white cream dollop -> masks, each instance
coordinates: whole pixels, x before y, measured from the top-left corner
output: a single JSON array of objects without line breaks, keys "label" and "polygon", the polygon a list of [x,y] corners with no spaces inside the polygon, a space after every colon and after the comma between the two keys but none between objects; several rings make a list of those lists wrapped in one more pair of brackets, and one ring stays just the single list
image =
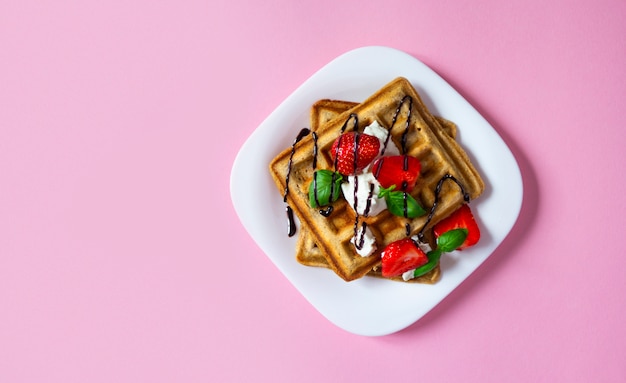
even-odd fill
[{"label": "white cream dollop", "polygon": [[[376,249],[376,243],[375,238],[371,231],[369,227],[365,227],[365,233],[363,230],[364,226],[362,225],[358,231],[357,236],[351,239],[351,243],[355,245],[356,252],[362,257],[366,257],[371,255]],[[360,249],[357,245],[357,241],[361,242],[361,238],[363,240],[362,245]]]},{"label": "white cream dollop", "polygon": [[384,153],[385,156],[398,155],[400,154],[400,152],[394,141],[390,138],[387,144],[387,147],[385,148],[385,141],[389,135],[389,131],[378,123],[375,119],[371,124],[364,128],[363,133],[377,137],[380,143],[380,148],[379,157],[382,153],[383,149],[385,149]]},{"label": "white cream dollop", "polygon": [[[347,181],[341,185],[344,197],[349,205],[354,211],[355,199],[355,186],[357,186],[357,190],[356,194],[357,204],[356,213],[365,216],[375,216],[387,208],[384,198],[378,198],[378,194],[381,186],[372,173],[368,172],[354,176],[348,176]],[[370,197],[371,184],[374,187]],[[369,202],[369,211],[366,211]]]},{"label": "white cream dollop", "polygon": [[402,279],[405,281],[407,281],[414,278],[414,275],[415,269],[411,269],[413,270],[409,270],[402,274]]}]

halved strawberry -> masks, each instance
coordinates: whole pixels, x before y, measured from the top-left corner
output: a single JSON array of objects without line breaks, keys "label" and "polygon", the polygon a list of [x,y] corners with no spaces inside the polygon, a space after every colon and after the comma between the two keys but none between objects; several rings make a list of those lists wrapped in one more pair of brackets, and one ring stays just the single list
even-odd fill
[{"label": "halved strawberry", "polygon": [[405,238],[391,243],[384,248],[381,254],[382,271],[382,275],[386,277],[390,277],[402,275],[405,272],[419,267],[429,262],[428,259],[423,250],[419,247],[415,241],[410,238]]},{"label": "halved strawberry", "polygon": [[361,170],[371,163],[378,154],[380,147],[380,142],[377,137],[370,135],[352,131],[341,135],[336,139],[331,148],[331,157],[336,164],[336,171],[344,175],[351,175]]},{"label": "halved strawberry", "polygon": [[467,229],[467,236],[465,240],[456,250],[461,250],[474,245],[480,240],[480,231],[468,204],[464,204],[449,216],[436,224],[433,229],[433,232],[436,237],[439,237],[446,232],[456,229]]},{"label": "halved strawberry", "polygon": [[381,185],[386,188],[396,185],[394,190],[410,192],[414,188],[418,178],[421,167],[419,160],[415,157],[407,155],[398,155],[396,156],[388,156],[382,157],[375,161],[372,168],[372,172]]}]

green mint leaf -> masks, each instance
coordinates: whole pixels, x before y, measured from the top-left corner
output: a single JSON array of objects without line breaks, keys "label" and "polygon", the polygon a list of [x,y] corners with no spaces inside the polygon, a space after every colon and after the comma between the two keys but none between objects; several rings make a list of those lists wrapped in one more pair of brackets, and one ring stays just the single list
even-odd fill
[{"label": "green mint leaf", "polygon": [[392,191],[396,188],[396,185],[392,185],[388,188],[385,188],[381,186],[380,185],[378,196],[378,198],[384,198]]},{"label": "green mint leaf", "polygon": [[427,253],[428,262],[425,264],[415,269],[414,274],[415,277],[419,277],[433,270],[438,263],[443,252],[439,249],[435,249]]},{"label": "green mint leaf", "polygon": [[460,228],[458,229],[454,229],[446,232],[437,238],[437,248],[444,252],[451,252],[455,250],[460,246],[461,246],[467,237],[468,233],[468,230],[464,228]]},{"label": "green mint leaf", "polygon": [[415,218],[426,214],[426,212],[410,194],[400,191],[389,191],[384,194],[384,196],[388,209],[393,215],[410,218]]},{"label": "green mint leaf", "polygon": [[341,185],[343,178],[340,174],[326,169],[315,171],[314,177],[309,186],[309,200],[311,207],[315,208],[328,205],[338,199],[341,194]]}]

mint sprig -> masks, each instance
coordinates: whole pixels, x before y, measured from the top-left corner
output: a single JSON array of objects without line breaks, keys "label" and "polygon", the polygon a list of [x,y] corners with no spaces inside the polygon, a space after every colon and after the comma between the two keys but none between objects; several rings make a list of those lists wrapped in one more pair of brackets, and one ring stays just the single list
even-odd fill
[{"label": "mint sprig", "polygon": [[424,275],[433,270],[438,263],[443,252],[439,249],[429,251],[426,255],[429,261],[427,263],[415,269],[414,273],[414,277],[419,277]]},{"label": "mint sprig", "polygon": [[414,276],[417,277],[424,275],[434,269],[434,268],[438,263],[442,254],[445,252],[452,252],[462,245],[468,234],[468,230],[464,228],[460,228],[458,229],[454,229],[446,232],[437,238],[437,248],[428,252],[427,254],[428,262],[420,267],[415,269]]},{"label": "mint sprig", "polygon": [[341,194],[341,185],[343,178],[341,174],[325,169],[315,171],[313,182],[312,181],[309,186],[309,200],[311,207],[315,208],[328,205],[338,200]]},{"label": "mint sprig", "polygon": [[469,231],[465,228],[460,228],[458,229],[454,229],[446,232],[437,238],[437,248],[444,252],[451,252],[455,250],[460,246],[461,246],[467,237]]},{"label": "mint sprig", "polygon": [[394,191],[396,185],[392,185],[390,188],[381,188],[379,194],[379,198],[384,198],[386,202],[388,210],[394,215],[409,218],[415,218],[426,214],[426,210],[408,193],[401,191]]}]

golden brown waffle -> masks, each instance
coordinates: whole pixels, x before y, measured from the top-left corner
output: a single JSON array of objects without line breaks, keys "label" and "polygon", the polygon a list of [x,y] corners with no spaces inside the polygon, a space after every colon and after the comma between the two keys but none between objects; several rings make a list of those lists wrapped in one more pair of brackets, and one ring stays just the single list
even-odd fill
[{"label": "golden brown waffle", "polygon": [[[342,113],[358,105],[358,103],[349,101],[339,100],[323,99],[316,102],[311,108],[310,118],[311,124],[311,131],[316,131],[324,124],[337,117]],[[456,139],[457,129],[456,124],[440,116],[435,116],[435,119],[438,121],[445,133],[453,139]]]},{"label": "golden brown waffle", "polygon": [[[393,141],[401,148],[401,137],[405,131],[409,105],[404,103],[392,128],[392,120],[403,98],[409,95],[412,101],[410,108],[411,116],[406,137],[407,154],[420,158],[422,168],[418,182],[411,195],[427,209],[434,204],[435,196],[435,186],[446,173],[454,176],[464,187],[470,198],[477,198],[484,189],[483,182],[464,152],[425,107],[416,91],[406,79],[398,78],[387,85],[366,100],[320,125],[315,140],[313,135],[309,135],[294,146],[294,152],[288,147],[270,163],[270,171],[279,191],[283,193],[286,187],[286,176],[291,162],[289,191],[286,200],[298,217],[302,227],[308,228],[312,239],[329,266],[346,281],[360,278],[380,265],[380,252],[387,244],[407,236],[405,226],[410,225],[410,235],[418,234],[426,222],[426,216],[410,219],[394,216],[386,210],[374,217],[359,217],[359,222],[366,222],[376,238],[377,251],[369,257],[359,257],[350,241],[354,235],[356,214],[343,198],[333,203],[334,211],[328,218],[319,214],[318,210],[310,208],[308,200],[308,188],[313,176],[314,146],[318,148],[316,169],[333,169],[333,163],[329,153],[331,145],[341,132],[341,128],[352,113],[358,116],[358,131],[376,120],[391,131]],[[447,181],[442,186],[438,205],[430,225],[447,216],[463,203],[463,196],[456,184]]]},{"label": "golden brown waffle", "polygon": [[[298,239],[296,245],[296,260],[300,263],[306,266],[330,268],[328,263],[315,242],[314,238],[307,227],[301,227],[298,235]],[[347,101],[323,99],[316,102],[311,108],[311,131],[317,131],[320,126],[328,122],[347,110],[359,104]],[[434,270],[423,276],[409,280],[410,282],[429,283],[434,283],[440,278],[440,268],[436,267]],[[454,123],[436,115],[436,120],[440,123],[446,134],[453,139],[456,137],[457,127]],[[380,270],[371,270],[367,275],[369,276],[382,277]],[[402,280],[400,277],[390,279],[398,280]]]}]

